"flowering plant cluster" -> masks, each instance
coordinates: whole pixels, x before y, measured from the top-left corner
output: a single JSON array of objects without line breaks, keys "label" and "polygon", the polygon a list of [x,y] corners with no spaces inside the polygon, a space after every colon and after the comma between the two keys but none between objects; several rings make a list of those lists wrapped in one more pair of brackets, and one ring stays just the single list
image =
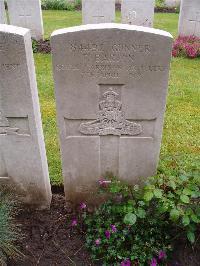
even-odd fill
[{"label": "flowering plant cluster", "polygon": [[190,58],[195,58],[200,56],[200,38],[193,36],[179,36],[175,41],[173,45],[173,48],[172,53],[173,57],[177,57],[182,56]]},{"label": "flowering plant cluster", "polygon": [[161,217],[159,213],[155,211],[155,203],[150,203],[144,200],[144,191],[136,185],[132,187],[113,178],[110,180],[105,180],[101,179],[99,182],[100,188],[100,193],[105,193],[108,198],[108,200],[104,203],[91,214],[84,212],[84,222],[86,226],[86,245],[91,252],[92,258],[96,261],[100,261],[104,265],[128,266],[135,265],[149,265],[153,266],[158,265],[165,265],[167,257],[170,253],[172,249],[171,240],[173,234],[169,220],[165,216]]},{"label": "flowering plant cluster", "polygon": [[190,174],[175,172],[170,176],[163,173],[148,179],[144,186],[131,186],[114,178],[104,179],[99,179],[99,192],[107,200],[92,212],[89,206],[85,203],[81,203],[79,207],[79,215],[71,221],[71,226],[76,228],[80,225],[84,231],[86,236],[86,245],[90,251],[94,260],[100,262],[103,266],[110,265],[119,266],[148,265],[152,266],[163,265],[167,265],[168,260],[173,249],[173,245],[175,237],[185,236],[193,244],[195,241],[196,228],[200,223],[200,181],[198,172],[194,169]]}]

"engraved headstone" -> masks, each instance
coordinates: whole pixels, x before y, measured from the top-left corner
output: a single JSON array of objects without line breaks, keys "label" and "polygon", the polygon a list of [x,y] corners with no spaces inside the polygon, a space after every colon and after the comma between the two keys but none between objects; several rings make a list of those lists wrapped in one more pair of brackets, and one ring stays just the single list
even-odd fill
[{"label": "engraved headstone", "polygon": [[4,0],[0,0],[0,24],[6,24],[7,22],[5,8]]},{"label": "engraved headstone", "polygon": [[106,23],[111,23],[115,21],[115,0],[82,0],[82,18],[83,24],[87,24]]},{"label": "engraved headstone", "polygon": [[186,36],[193,35],[199,37],[200,37],[200,1],[198,0],[182,0],[181,3],[180,13],[179,20],[179,35],[182,36]]},{"label": "engraved headstone", "polygon": [[122,23],[124,23],[141,26],[152,27],[153,27],[154,12],[154,8],[155,0],[122,0],[121,10],[122,18]]},{"label": "engraved headstone", "polygon": [[39,0],[7,0],[9,15],[10,20],[10,24],[13,25],[30,29],[31,31],[31,36],[36,40],[44,39],[43,38],[43,23],[41,7],[41,1]]},{"label": "engraved headstone", "polygon": [[97,186],[98,179],[107,172],[111,172],[115,175],[132,183],[136,183],[141,179],[155,174],[158,162],[166,100],[169,69],[171,54],[172,36],[167,32],[136,26],[121,24],[92,24],[55,31],[52,35],[51,40],[57,108],[58,123],[60,130],[60,137],[62,160],[66,197],[74,201],[89,199]]},{"label": "engraved headstone", "polygon": [[4,25],[0,25],[0,181],[7,179],[16,186],[22,196],[23,201],[38,208],[48,208],[51,200],[51,192],[45,148],[41,120],[35,73],[35,69],[33,59],[30,30],[13,26]]}]

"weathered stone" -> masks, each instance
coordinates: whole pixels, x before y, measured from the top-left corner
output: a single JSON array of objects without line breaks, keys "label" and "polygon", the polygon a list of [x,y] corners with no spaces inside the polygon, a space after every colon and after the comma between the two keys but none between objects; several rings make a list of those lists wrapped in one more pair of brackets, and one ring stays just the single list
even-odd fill
[{"label": "weathered stone", "polygon": [[151,27],[153,26],[154,12],[154,5],[155,0],[122,0],[121,12],[122,16],[122,23],[124,23],[136,25],[141,26]]},{"label": "weathered stone", "polygon": [[39,0],[7,0],[8,6],[9,16],[10,20],[10,24],[13,25],[30,29],[32,38],[36,39],[37,40],[43,39],[43,23],[41,7],[41,1]]},{"label": "weathered stone", "polygon": [[51,193],[47,162],[42,127],[37,88],[33,58],[30,31],[27,29],[5,25],[0,25],[0,180],[8,180],[16,186],[23,197],[23,201],[38,208],[48,208],[51,200]]},{"label": "weathered stone", "polygon": [[82,0],[82,18],[83,24],[87,24],[106,23],[110,23],[115,21],[115,0]]},{"label": "weathered stone", "polygon": [[182,0],[181,3],[180,13],[179,20],[179,35],[184,36],[194,35],[195,36],[200,37],[200,1],[198,0]]},{"label": "weathered stone", "polygon": [[136,26],[121,24],[98,24],[75,27],[56,31],[52,34],[51,39],[58,120],[60,131],[63,170],[66,198],[76,201],[89,199],[97,186],[98,179],[108,171],[131,183],[138,183],[141,179],[155,174],[158,163],[166,99],[169,69],[171,54],[172,36],[167,32]]},{"label": "weathered stone", "polygon": [[165,0],[165,5],[168,7],[179,7],[181,2],[181,0]]},{"label": "weathered stone", "polygon": [[0,0],[0,24],[6,24],[7,22],[5,8],[4,0]]}]

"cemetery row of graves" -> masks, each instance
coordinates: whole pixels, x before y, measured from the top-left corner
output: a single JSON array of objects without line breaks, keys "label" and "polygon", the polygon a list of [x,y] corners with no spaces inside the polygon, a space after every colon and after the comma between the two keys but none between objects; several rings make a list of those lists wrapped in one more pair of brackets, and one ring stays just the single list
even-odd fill
[{"label": "cemetery row of graves", "polygon": [[199,20],[200,2],[196,0],[182,0],[179,13],[154,13],[154,1],[121,0],[121,11],[115,11],[115,0],[82,0],[82,10],[67,11],[41,10],[41,0],[9,0],[0,2],[0,90],[0,265],[114,265],[118,266],[145,265],[199,265],[199,231],[200,215],[199,198],[200,194],[199,161],[200,97],[199,86],[200,24]]}]

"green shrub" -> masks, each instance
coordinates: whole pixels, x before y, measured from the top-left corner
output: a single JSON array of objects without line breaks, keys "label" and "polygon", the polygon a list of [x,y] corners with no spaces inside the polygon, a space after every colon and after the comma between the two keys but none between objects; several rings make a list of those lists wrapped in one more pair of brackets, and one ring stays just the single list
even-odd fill
[{"label": "green shrub", "polygon": [[42,0],[42,9],[47,10],[70,10],[70,11],[74,10],[79,6],[81,5],[81,0],[74,0],[73,2],[69,2],[66,0]]},{"label": "green shrub", "polygon": [[14,224],[13,218],[15,213],[15,204],[13,200],[11,200],[11,196],[7,193],[7,188],[1,186],[0,195],[0,265],[2,265],[6,264],[7,258],[9,257],[14,259],[22,255],[18,250],[14,244],[16,240],[20,237],[19,228],[15,225]]},{"label": "green shrub", "polygon": [[199,179],[196,172],[189,174],[180,174],[168,177],[163,174],[149,178],[146,184],[141,189],[138,185],[132,186],[125,184],[115,179],[100,181],[101,188],[99,193],[105,193],[109,199],[92,213],[88,213],[84,207],[82,216],[86,227],[86,245],[91,252],[93,260],[100,260],[105,265],[131,265],[131,263],[138,265],[164,265],[166,258],[169,258],[173,247],[173,243],[175,238],[181,235],[186,235],[192,244],[195,240],[195,231],[196,227],[200,222],[200,213],[199,200],[200,196],[199,185]]},{"label": "green shrub", "polygon": [[165,7],[165,0],[156,0],[156,7]]},{"label": "green shrub", "polygon": [[196,170],[190,173],[183,173],[176,175],[169,176],[161,175],[155,177],[149,178],[148,183],[144,188],[144,198],[147,202],[156,201],[156,206],[158,213],[168,215],[169,219],[181,228],[186,234],[188,239],[191,243],[195,243],[195,233],[197,226],[200,222],[200,180],[199,171]]}]

